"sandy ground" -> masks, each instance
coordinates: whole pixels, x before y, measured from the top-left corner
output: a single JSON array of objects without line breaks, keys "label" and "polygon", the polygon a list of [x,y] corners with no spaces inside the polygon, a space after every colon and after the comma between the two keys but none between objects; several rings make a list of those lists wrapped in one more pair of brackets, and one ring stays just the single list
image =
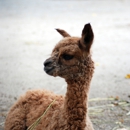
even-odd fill
[{"label": "sandy ground", "polygon": [[[90,22],[95,33],[95,41],[92,50],[94,60],[96,64],[95,73],[91,85],[90,98],[97,98],[119,97],[120,101],[126,101],[127,105],[122,107],[117,106],[111,109],[110,107],[105,107],[101,113],[93,115],[90,111],[90,114],[96,130],[116,130],[118,126],[130,128],[130,105],[127,104],[130,102],[130,79],[126,79],[125,76],[130,73],[130,0],[98,1],[95,0],[91,1],[60,1],[26,0],[19,1],[17,0],[0,0],[0,130],[3,130],[3,123],[5,119],[5,116],[10,107],[19,96],[28,90],[42,88],[47,89],[59,94],[65,94],[66,90],[66,84],[63,79],[51,77],[45,74],[43,70],[43,62],[50,54],[55,44],[62,38],[55,30],[55,28],[60,28],[64,29],[74,36],[80,36],[84,24]],[[89,104],[91,106],[106,105],[113,102],[111,101],[98,101]]]}]

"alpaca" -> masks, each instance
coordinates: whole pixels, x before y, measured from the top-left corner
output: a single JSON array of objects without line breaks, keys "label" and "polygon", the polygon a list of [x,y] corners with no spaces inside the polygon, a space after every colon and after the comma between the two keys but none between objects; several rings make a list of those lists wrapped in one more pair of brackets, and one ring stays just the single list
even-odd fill
[{"label": "alpaca", "polygon": [[5,130],[26,130],[31,124],[35,122],[37,118],[41,116],[51,102],[55,99],[54,103],[41,120],[37,126],[35,130],[94,130],[91,122],[88,115],[88,95],[90,86],[90,82],[92,78],[94,70],[94,63],[91,58],[90,50],[93,42],[94,36],[91,25],[89,23],[84,26],[82,31],[82,35],[80,39],[80,37],[72,37],[65,31],[60,29],[56,29],[64,38],[56,45],[52,52],[51,57],[47,59],[44,63],[44,70],[48,75],[55,76],[59,76],[65,79],[67,83],[67,91],[65,96],[57,95],[51,92],[44,90],[30,90],[17,101],[10,110],[7,116],[5,123]]}]

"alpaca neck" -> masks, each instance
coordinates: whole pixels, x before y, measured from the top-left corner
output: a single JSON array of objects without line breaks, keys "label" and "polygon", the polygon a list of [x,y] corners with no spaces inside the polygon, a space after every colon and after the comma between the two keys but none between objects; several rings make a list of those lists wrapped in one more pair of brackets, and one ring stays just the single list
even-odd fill
[{"label": "alpaca neck", "polygon": [[88,95],[90,83],[93,74],[93,70],[94,68],[92,63],[92,66],[87,66],[86,74],[84,76],[80,76],[80,77],[76,79],[66,80],[68,85],[67,88],[67,92],[65,98],[65,102],[64,106],[65,112],[66,112],[68,116],[67,117],[68,124],[72,130],[85,130],[83,129],[87,126],[86,125],[88,110]]}]

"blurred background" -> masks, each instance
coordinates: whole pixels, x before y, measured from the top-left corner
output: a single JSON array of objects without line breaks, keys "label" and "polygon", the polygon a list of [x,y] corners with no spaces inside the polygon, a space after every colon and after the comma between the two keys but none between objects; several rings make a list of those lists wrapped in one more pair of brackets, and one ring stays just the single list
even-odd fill
[{"label": "blurred background", "polygon": [[92,49],[93,60],[95,61],[95,73],[91,85],[90,98],[95,98],[99,97],[101,98],[114,97],[118,97],[125,100],[130,100],[130,79],[127,79],[127,74],[130,74],[130,0],[88,0],[84,1],[82,0],[60,1],[26,0],[0,0],[0,114],[0,122],[4,121],[5,117],[2,115],[9,110],[10,107],[20,95],[24,94],[27,90],[32,89],[45,89],[53,91],[58,94],[65,94],[66,90],[66,84],[64,80],[58,77],[55,78],[47,75],[43,70],[43,61],[50,56],[51,52],[55,45],[62,38],[55,30],[55,28],[60,28],[65,30],[73,36],[80,36],[85,23],[91,23],[93,30],[95,34],[95,38],[94,43]]}]

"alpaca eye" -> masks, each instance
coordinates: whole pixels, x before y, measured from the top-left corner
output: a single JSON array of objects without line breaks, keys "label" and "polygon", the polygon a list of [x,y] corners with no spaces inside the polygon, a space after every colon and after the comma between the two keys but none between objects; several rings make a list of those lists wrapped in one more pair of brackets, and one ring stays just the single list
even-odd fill
[{"label": "alpaca eye", "polygon": [[69,60],[73,59],[74,56],[72,55],[67,54],[63,54],[62,56],[65,60]]}]

